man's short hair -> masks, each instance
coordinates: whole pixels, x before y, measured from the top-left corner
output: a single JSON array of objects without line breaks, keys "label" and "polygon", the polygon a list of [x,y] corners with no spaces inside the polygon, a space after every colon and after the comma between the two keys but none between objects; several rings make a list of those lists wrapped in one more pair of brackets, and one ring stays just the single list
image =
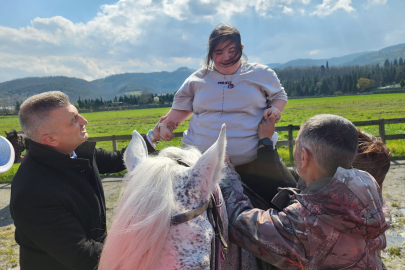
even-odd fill
[{"label": "man's short hair", "polygon": [[39,141],[39,137],[43,127],[49,120],[49,112],[59,108],[68,106],[70,104],[69,99],[67,95],[59,91],[51,91],[32,96],[23,102],[21,105],[19,113],[19,119],[22,129],[27,136],[29,138],[35,141]]},{"label": "man's short hair", "polygon": [[355,158],[357,153],[358,141],[357,129],[350,121],[340,116],[327,114],[321,114],[313,117],[308,120],[303,124],[301,126],[298,140],[301,148],[307,148],[312,154],[316,163],[329,175],[333,175],[339,166],[347,169],[351,167],[352,163]]}]

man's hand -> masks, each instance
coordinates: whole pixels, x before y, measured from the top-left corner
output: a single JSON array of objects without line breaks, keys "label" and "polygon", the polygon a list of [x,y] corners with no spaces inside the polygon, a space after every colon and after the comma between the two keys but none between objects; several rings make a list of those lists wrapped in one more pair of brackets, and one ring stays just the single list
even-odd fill
[{"label": "man's hand", "polygon": [[259,139],[267,138],[271,139],[275,131],[275,122],[274,118],[270,118],[264,119],[262,119],[258,126],[258,135]]}]

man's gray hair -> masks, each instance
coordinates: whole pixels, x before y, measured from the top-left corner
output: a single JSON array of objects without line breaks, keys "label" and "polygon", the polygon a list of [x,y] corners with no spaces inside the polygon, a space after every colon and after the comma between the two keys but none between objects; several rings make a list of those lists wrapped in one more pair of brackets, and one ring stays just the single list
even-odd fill
[{"label": "man's gray hair", "polygon": [[59,108],[68,106],[70,104],[69,99],[67,95],[59,91],[51,91],[32,96],[23,102],[21,105],[19,113],[19,119],[22,129],[27,136],[34,141],[38,141],[41,131],[43,132],[44,125],[48,123],[49,119],[49,112]]},{"label": "man's gray hair", "polygon": [[347,169],[351,167],[352,163],[356,157],[358,145],[358,135],[355,126],[348,120],[340,116],[327,114],[320,114],[311,118],[301,125],[298,141],[301,149],[305,148],[312,153],[315,161],[324,171],[331,175],[335,173],[338,167],[342,167]]}]

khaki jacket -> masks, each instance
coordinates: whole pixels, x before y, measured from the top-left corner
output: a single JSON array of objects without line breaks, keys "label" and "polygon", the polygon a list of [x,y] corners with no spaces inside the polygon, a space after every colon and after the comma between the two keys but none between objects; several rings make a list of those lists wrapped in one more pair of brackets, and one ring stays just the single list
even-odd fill
[{"label": "khaki jacket", "polygon": [[279,212],[273,209],[263,210],[252,208],[248,199],[244,194],[238,175],[234,172],[232,164],[227,166],[227,176],[220,185],[226,203],[230,226],[229,231],[231,241],[253,253],[257,257],[282,269],[382,269],[381,252],[386,246],[386,239],[384,233],[391,225],[389,210],[386,206],[377,183],[368,173],[354,169],[339,168],[333,178],[319,179],[302,191],[290,188],[282,189],[272,201],[283,210]]}]

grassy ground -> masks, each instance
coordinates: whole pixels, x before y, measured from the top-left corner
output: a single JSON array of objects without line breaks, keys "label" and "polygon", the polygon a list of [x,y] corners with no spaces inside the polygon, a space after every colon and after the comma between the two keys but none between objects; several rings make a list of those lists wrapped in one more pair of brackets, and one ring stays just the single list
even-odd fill
[{"label": "grassy ground", "polygon": [[0,269],[5,269],[3,270],[9,269],[18,265],[19,259],[18,244],[15,242],[14,237],[15,228],[14,225],[9,225],[5,227],[0,227]]},{"label": "grassy ground", "polygon": [[[405,93],[399,93],[395,94],[366,95],[352,96],[344,96],[323,98],[295,99],[289,101],[283,112],[282,119],[277,126],[300,125],[312,116],[323,113],[327,113],[340,115],[352,121],[373,120],[383,118],[387,119],[405,117]],[[104,112],[84,113],[82,114],[90,123],[85,127],[91,137],[114,135],[129,135],[135,128],[140,134],[145,133],[154,126],[160,117],[168,112],[170,108],[157,108],[155,109],[148,109]],[[405,140],[394,140],[386,142],[392,153],[393,159],[405,159]],[[4,117],[0,116],[0,130],[8,131],[14,128],[20,131],[20,127],[17,116],[10,116]],[[386,125],[386,134],[405,134],[405,124],[393,124],[391,125]],[[278,151],[288,165],[293,165],[289,158],[289,152],[287,147],[280,147]],[[177,138],[170,142],[163,142],[158,145],[158,149],[173,145],[176,146],[181,146],[181,139]],[[0,182],[10,181],[16,170],[19,165],[14,165],[13,169],[8,174],[0,176]],[[374,135],[378,135],[378,126],[366,126],[360,128]],[[96,146],[112,150],[112,142],[99,142]],[[175,132],[185,131],[188,126],[188,121],[184,121]],[[280,140],[286,140],[288,136],[288,132],[279,132]],[[129,141],[119,141],[117,147],[125,147]],[[298,133],[294,132],[294,139]]]},{"label": "grassy ground", "polygon": [[405,202],[403,198],[403,194],[405,189],[405,165],[394,165],[392,164],[389,172],[383,185],[383,198],[385,199],[386,203],[390,210],[392,218],[392,227],[386,232],[387,240],[387,247],[382,254],[383,261],[388,269],[393,270],[405,269],[405,241],[404,243],[405,235]]}]

